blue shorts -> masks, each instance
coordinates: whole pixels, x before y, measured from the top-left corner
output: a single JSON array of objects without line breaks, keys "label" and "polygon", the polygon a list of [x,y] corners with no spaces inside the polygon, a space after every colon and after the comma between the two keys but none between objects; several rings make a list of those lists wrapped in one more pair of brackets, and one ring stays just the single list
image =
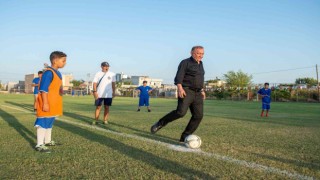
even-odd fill
[{"label": "blue shorts", "polygon": [[53,124],[55,120],[55,117],[47,117],[49,118],[43,117],[45,118],[37,118],[34,125],[36,127],[40,126],[41,127],[45,129],[52,128]]},{"label": "blue shorts", "polygon": [[263,103],[262,105],[262,109],[265,110],[269,110],[270,108],[270,104],[267,104]]},{"label": "blue shorts", "polygon": [[149,97],[140,97],[139,102],[139,106],[149,106]]},{"label": "blue shorts", "polygon": [[101,106],[103,101],[104,103],[104,105],[107,106],[111,106],[112,104],[112,98],[99,98],[96,100],[95,101],[94,105],[97,106]]}]

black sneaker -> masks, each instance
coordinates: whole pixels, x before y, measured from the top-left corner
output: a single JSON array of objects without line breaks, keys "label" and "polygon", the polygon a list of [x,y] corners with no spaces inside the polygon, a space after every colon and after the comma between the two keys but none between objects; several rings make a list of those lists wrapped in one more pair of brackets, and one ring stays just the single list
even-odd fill
[{"label": "black sneaker", "polygon": [[137,112],[140,112],[140,109],[138,109]]},{"label": "black sneaker", "polygon": [[155,123],[151,128],[151,133],[154,134],[158,131],[163,127],[159,122],[159,121]]},{"label": "black sneaker", "polygon": [[148,109],[148,112],[151,112],[151,109]]},{"label": "black sneaker", "polygon": [[182,134],[180,139],[179,142],[184,142],[186,137],[189,135],[183,134]]}]

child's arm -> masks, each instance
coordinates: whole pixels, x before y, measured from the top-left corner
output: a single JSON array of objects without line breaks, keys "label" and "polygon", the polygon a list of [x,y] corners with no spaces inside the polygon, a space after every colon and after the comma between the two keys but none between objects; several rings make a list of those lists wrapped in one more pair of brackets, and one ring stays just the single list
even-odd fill
[{"label": "child's arm", "polygon": [[43,102],[43,111],[45,112],[49,112],[50,109],[48,101],[48,94],[45,92],[41,92],[41,94]]}]

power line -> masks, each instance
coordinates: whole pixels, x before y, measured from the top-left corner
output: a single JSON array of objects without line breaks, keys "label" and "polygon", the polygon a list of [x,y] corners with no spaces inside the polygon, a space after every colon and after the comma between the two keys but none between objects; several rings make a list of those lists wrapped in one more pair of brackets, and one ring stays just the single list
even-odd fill
[{"label": "power line", "polygon": [[261,72],[256,73],[252,73],[252,75],[263,74],[271,73],[280,72],[290,71],[303,69],[307,69],[314,68],[314,66],[310,66],[308,67],[304,67],[289,69],[277,70],[273,71]]}]

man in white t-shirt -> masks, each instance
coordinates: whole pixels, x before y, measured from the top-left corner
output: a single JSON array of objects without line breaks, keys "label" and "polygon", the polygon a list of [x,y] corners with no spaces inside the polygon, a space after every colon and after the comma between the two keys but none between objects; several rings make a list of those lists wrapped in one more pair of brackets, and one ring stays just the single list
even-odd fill
[{"label": "man in white t-shirt", "polygon": [[102,103],[103,101],[105,107],[104,114],[103,123],[108,125],[109,108],[112,104],[112,98],[114,97],[115,93],[115,86],[116,78],[114,73],[109,71],[109,66],[108,62],[103,62],[102,61],[101,66],[102,71],[97,72],[93,80],[93,93],[95,100],[95,104],[96,108],[95,113],[95,120],[91,123],[95,125],[99,119]]}]

